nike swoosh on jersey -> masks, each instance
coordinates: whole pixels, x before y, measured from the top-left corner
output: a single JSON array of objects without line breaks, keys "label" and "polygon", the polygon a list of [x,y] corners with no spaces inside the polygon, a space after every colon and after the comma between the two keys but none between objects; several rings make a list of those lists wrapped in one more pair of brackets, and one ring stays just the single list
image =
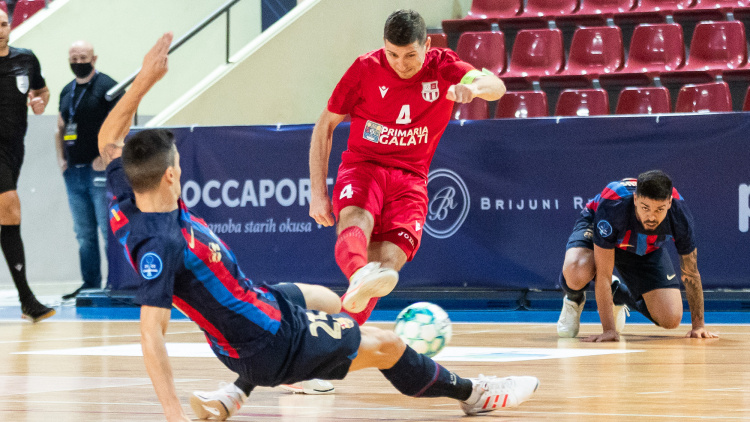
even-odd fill
[{"label": "nike swoosh on jersey", "polygon": [[672,280],[676,275],[677,274],[673,274],[670,276],[669,274],[666,278],[668,279],[666,280]]}]

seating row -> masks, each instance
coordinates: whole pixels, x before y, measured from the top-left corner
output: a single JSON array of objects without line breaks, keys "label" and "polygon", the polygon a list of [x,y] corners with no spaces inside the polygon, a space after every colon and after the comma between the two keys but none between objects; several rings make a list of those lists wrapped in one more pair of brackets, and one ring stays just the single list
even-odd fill
[{"label": "seating row", "polygon": [[746,0],[563,0],[474,0],[467,16],[461,19],[448,19],[442,21],[443,31],[449,33],[482,30],[489,30],[495,25],[501,27],[535,27],[545,26],[550,19],[559,22],[576,22],[587,25],[604,23],[608,19],[612,19],[616,22],[647,22],[663,21],[665,16],[673,16],[676,20],[680,14],[691,16],[704,16],[708,19],[719,19],[729,11],[742,13],[749,9],[750,3]]},{"label": "seating row", "polygon": [[503,32],[465,32],[460,36],[456,50],[459,57],[479,68],[486,68],[502,78],[510,89],[530,89],[535,81],[563,87],[588,87],[595,78],[604,86],[650,85],[657,75],[663,83],[703,83],[711,81],[724,72],[734,73],[738,77],[750,76],[750,70],[744,24],[738,21],[700,22],[695,29],[690,46],[690,52],[686,59],[682,30],[679,24],[640,24],[633,32],[627,60],[624,59],[622,32],[618,26],[584,27],[575,30],[567,60],[560,29],[530,29],[518,31],[508,61],[505,46],[505,38]]},{"label": "seating row", "polygon": [[[15,5],[11,20],[11,29],[15,28],[37,12],[46,6],[46,0],[18,0]],[[5,1],[0,1],[0,8],[8,14],[8,8]]]},{"label": "seating row", "polygon": [[[732,112],[732,100],[728,85],[724,81],[705,84],[692,84],[684,86],[679,92],[674,111],[679,113]],[[620,92],[616,108],[616,114],[647,114],[668,113],[672,111],[669,91],[663,87],[627,87]],[[569,89],[561,92],[556,106],[554,116],[589,116],[610,114],[609,97],[604,89]],[[513,118],[546,117],[549,113],[547,97],[545,91],[509,91],[497,102],[494,118]],[[466,104],[457,104],[454,108],[452,118],[456,120],[480,120],[488,118],[490,105],[487,101],[478,99]],[[745,97],[743,111],[750,111],[750,88]]]}]

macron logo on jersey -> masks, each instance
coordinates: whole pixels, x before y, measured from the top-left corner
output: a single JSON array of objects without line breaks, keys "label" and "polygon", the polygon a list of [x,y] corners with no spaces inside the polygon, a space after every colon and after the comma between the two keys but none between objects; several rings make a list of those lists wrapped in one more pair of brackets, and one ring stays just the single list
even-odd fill
[{"label": "macron logo on jersey", "polygon": [[382,98],[384,98],[386,94],[389,89],[388,87],[384,86],[380,86],[379,88],[381,95]]}]

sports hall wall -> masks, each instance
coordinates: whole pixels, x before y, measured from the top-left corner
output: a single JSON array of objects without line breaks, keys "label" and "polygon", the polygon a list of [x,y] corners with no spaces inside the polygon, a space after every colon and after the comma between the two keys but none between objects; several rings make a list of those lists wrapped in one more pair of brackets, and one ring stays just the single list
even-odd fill
[{"label": "sports hall wall", "polygon": [[[517,119],[450,122],[432,163],[428,189],[430,200],[420,252],[402,271],[398,288],[423,287],[441,288],[554,289],[563,260],[566,241],[584,204],[611,182],[659,167],[670,174],[694,217],[699,269],[705,289],[750,288],[750,176],[748,172],[750,113],[719,114]],[[308,216],[309,192],[308,153],[311,125],[284,126],[176,128],[182,164],[183,198],[234,251],[244,271],[252,280],[269,282],[296,281],[343,287],[347,283],[334,261],[335,229],[320,227]],[[332,186],[349,131],[346,123],[335,130],[328,183]],[[112,278],[116,283],[127,283],[132,270],[123,268],[122,276]],[[672,246],[666,246],[677,269],[679,263]]]}]

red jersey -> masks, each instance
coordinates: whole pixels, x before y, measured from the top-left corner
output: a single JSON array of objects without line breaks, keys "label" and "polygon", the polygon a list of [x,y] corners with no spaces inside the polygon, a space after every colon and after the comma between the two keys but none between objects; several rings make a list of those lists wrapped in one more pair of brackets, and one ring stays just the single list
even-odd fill
[{"label": "red jersey", "polygon": [[436,147],[450,119],[454,102],[445,98],[449,87],[459,83],[468,72],[474,69],[471,65],[460,60],[452,50],[440,48],[428,49],[421,71],[409,79],[401,79],[387,61],[385,49],[381,48],[361,56],[351,65],[336,87],[328,103],[328,110],[333,113],[352,116],[347,150],[342,154],[342,163],[352,163],[365,161],[374,162],[381,165],[406,169],[426,178]]}]

